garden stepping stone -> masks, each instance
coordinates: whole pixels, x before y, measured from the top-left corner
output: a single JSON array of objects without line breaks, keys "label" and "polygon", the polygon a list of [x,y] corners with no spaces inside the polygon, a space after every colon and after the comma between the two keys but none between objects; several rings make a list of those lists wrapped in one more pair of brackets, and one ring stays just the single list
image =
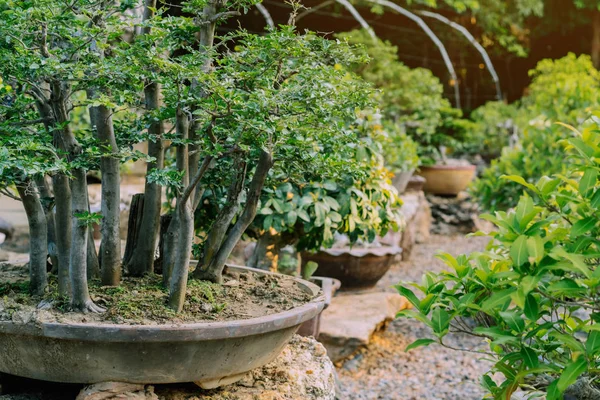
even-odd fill
[{"label": "garden stepping stone", "polygon": [[385,327],[386,323],[394,319],[398,312],[408,307],[407,300],[396,293],[373,292],[375,293],[349,294],[343,294],[333,298],[329,307],[323,312],[321,322],[321,331],[319,338],[326,348],[329,356],[333,362],[340,361],[350,356],[361,347],[369,344],[373,333]]}]

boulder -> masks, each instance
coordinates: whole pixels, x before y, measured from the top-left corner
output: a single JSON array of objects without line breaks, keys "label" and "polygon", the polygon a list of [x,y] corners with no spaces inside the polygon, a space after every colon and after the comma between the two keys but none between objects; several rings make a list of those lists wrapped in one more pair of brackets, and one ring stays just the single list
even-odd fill
[{"label": "boulder", "polygon": [[350,356],[357,351],[360,347],[368,345],[374,333],[385,326],[387,322],[393,320],[399,311],[408,307],[407,300],[396,293],[373,292],[375,293],[351,294],[340,295],[334,298],[329,306],[322,314],[320,340],[324,345],[330,358],[335,362],[340,361]]},{"label": "boulder", "polygon": [[157,386],[156,392],[160,400],[307,400],[335,400],[335,372],[332,362],[327,356],[326,349],[312,337],[303,337],[295,335],[280,355],[272,362],[247,374],[243,379],[233,384],[212,390],[203,390],[191,385],[173,386]]}]

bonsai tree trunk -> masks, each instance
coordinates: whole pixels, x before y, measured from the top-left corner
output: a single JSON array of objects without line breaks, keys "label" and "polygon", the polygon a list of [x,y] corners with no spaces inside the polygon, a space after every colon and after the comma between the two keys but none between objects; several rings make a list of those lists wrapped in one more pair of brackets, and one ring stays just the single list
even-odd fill
[{"label": "bonsai tree trunk", "polygon": [[[112,111],[103,105],[95,107],[90,107],[90,118],[95,128],[101,148],[109,154],[102,154],[100,169],[102,174],[101,201],[101,211],[102,215],[101,232],[102,238],[100,262],[100,274],[102,284],[108,286],[118,286],[121,276],[121,257],[120,222],[120,164],[118,156],[118,149],[111,115]],[[97,97],[97,93],[91,91],[87,94],[91,98]]]},{"label": "bonsai tree trunk", "polygon": [[178,241],[174,256],[173,265],[170,276],[169,297],[169,306],[177,312],[181,312],[185,301],[185,295],[187,287],[187,282],[189,270],[189,263],[193,237],[194,232],[193,227],[193,215],[189,197],[186,199],[182,199],[178,204],[176,210],[178,223]]},{"label": "bonsai tree trunk", "polygon": [[[86,177],[86,171],[82,168],[78,168],[73,171],[72,191],[70,196],[71,204],[71,234],[69,268],[69,273],[72,295],[72,308],[77,311],[88,312],[103,312],[102,308],[97,306],[92,302],[88,292],[87,279],[87,226],[75,215],[89,211]],[[82,153],[82,149],[70,128],[66,100],[69,87],[65,84],[55,81],[51,85],[51,104],[56,124],[61,128],[55,130],[59,134],[58,141],[66,151],[70,160],[77,158]],[[55,185],[57,195],[61,189]],[[57,206],[60,199],[57,198]]]},{"label": "bonsai tree trunk", "polygon": [[234,164],[234,170],[238,172],[229,186],[226,202],[217,217],[208,234],[204,248],[202,264],[198,266],[194,272],[195,277],[201,276],[202,266],[207,265],[217,252],[221,246],[232,221],[238,210],[240,199],[240,195],[243,189],[246,173],[247,163],[238,156]]},{"label": "bonsai tree trunk", "polygon": [[258,201],[267,175],[273,164],[272,154],[264,150],[261,153],[255,173],[251,182],[244,210],[234,225],[230,230],[218,251],[202,269],[198,268],[198,271],[195,277],[217,283],[222,283],[222,273],[227,259],[247,228],[256,216]]},{"label": "bonsai tree trunk", "polygon": [[600,10],[594,9],[592,12],[592,31],[591,50],[591,54],[593,65],[598,69],[600,69]]},{"label": "bonsai tree trunk", "polygon": [[[56,267],[58,276],[58,291],[60,296],[70,296],[69,268],[71,244],[71,192],[70,185],[67,175],[58,173],[52,177],[52,185],[54,192],[55,213],[54,218],[56,239],[57,263]],[[43,100],[40,98],[36,103],[36,107],[40,116],[44,121],[45,128],[50,132],[57,123],[57,118],[54,110],[54,106],[58,99]],[[67,151],[62,138],[61,130],[54,128],[53,135],[54,148],[55,147],[63,152]],[[51,91],[50,86],[46,84],[43,90]],[[59,86],[55,85],[54,90],[60,90]]]},{"label": "bonsai tree trunk", "polygon": [[29,264],[30,276],[30,290],[32,295],[43,295],[47,284],[47,259],[48,253],[47,228],[46,215],[35,186],[32,181],[28,181],[23,185],[18,185],[17,188],[25,209],[28,221],[30,236],[30,260]]},{"label": "bonsai tree trunk", "polygon": [[88,280],[91,279],[100,277],[100,264],[98,255],[96,249],[92,229],[88,229],[87,248],[86,263],[87,261],[87,276]]},{"label": "bonsai tree trunk", "polygon": [[255,248],[248,262],[248,266],[252,268],[256,268],[274,272],[278,272],[278,259],[280,250],[280,246],[278,236],[272,235],[268,232],[266,232],[258,238]]},{"label": "bonsai tree trunk", "polygon": [[140,236],[141,231],[140,227],[143,216],[145,195],[142,193],[138,193],[133,196],[130,207],[127,233],[127,237],[123,261],[124,265],[128,265],[132,257],[136,244],[141,239]]},{"label": "bonsai tree trunk", "polygon": [[54,212],[53,210],[54,206],[54,200],[50,185],[45,175],[36,180],[36,184],[39,192],[40,200],[45,212],[47,228],[47,249],[52,265],[52,269],[56,274],[58,271],[58,255],[56,241],[56,232]]},{"label": "bonsai tree trunk", "polygon": [[[127,264],[128,273],[133,276],[140,276],[154,271],[154,258],[160,224],[160,216],[162,188],[156,183],[151,183],[146,179],[145,186],[144,211],[141,221],[140,230],[143,234],[139,238],[133,250],[133,254]],[[148,155],[155,160],[147,164],[147,175],[153,170],[164,168],[164,146],[162,141],[163,129],[162,121],[155,121],[148,127],[148,133],[154,139],[148,140]],[[152,112],[160,107],[160,85],[154,82],[149,82],[144,89],[146,111]],[[146,0],[143,15],[143,21],[147,21],[153,16],[156,5],[156,0]],[[150,33],[150,27],[144,27],[141,33],[146,34]]]}]

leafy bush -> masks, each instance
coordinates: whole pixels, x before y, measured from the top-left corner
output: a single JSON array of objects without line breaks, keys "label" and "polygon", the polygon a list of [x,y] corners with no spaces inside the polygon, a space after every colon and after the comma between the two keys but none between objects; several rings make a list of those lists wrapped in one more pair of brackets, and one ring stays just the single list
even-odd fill
[{"label": "leafy bush", "polygon": [[489,160],[497,158],[501,155],[503,148],[509,145],[509,138],[516,123],[517,111],[517,106],[507,104],[501,101],[489,102],[473,111],[470,116],[474,124],[469,132],[467,132],[466,149],[469,153],[481,155],[484,159]]},{"label": "leafy bush", "polygon": [[[576,136],[564,141],[567,152],[562,156],[568,166],[568,173],[551,177],[543,176],[533,185],[519,175],[504,176],[504,180],[519,184],[534,196],[524,194],[514,210],[481,216],[495,224],[497,231],[491,233],[493,240],[485,252],[456,257],[446,254],[438,255],[452,270],[437,274],[429,273],[424,276],[422,285],[413,284],[424,296],[420,299],[406,286],[398,286],[399,291],[414,305],[414,309],[401,314],[406,317],[416,318],[431,327],[436,339],[418,339],[410,348],[437,342],[444,346],[444,337],[450,332],[461,332],[485,338],[489,344],[489,351],[483,353],[495,362],[493,368],[482,378],[482,383],[495,399],[508,399],[519,387],[527,392],[544,391],[548,400],[559,399],[565,391],[578,398],[571,385],[577,381],[598,397],[600,392],[588,383],[595,379],[600,363],[600,314],[598,310],[600,271],[598,260],[600,256],[600,214],[600,185],[598,181],[600,166],[600,133],[597,121],[579,133],[572,128]],[[501,378],[499,383],[491,377],[497,373]]]},{"label": "leafy bush", "polygon": [[384,123],[384,128],[388,135],[384,142],[383,151],[386,165],[392,172],[396,173],[413,171],[419,166],[420,162],[418,154],[418,144],[413,140],[401,129],[396,125],[388,123]]},{"label": "leafy bush", "polygon": [[527,94],[522,100],[516,111],[515,118],[521,136],[519,145],[512,149],[505,149],[500,156],[471,188],[471,193],[486,210],[504,209],[515,206],[523,189],[513,182],[501,182],[499,177],[506,174],[519,174],[529,183],[536,182],[542,175],[564,172],[561,147],[556,143],[561,139],[565,138],[570,134],[552,125],[553,121],[562,121],[576,125],[582,123],[594,108],[600,106],[600,72],[593,67],[589,56],[583,55],[578,57],[571,54],[559,60],[542,60],[530,74],[533,78]]}]

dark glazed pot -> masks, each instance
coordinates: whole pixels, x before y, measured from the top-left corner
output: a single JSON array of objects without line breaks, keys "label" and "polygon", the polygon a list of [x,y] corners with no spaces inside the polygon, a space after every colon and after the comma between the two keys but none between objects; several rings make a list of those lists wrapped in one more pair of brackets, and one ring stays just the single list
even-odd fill
[{"label": "dark glazed pot", "polygon": [[[308,303],[287,311],[261,317],[235,321],[164,325],[142,325],[42,323],[38,325],[25,325],[12,322],[0,322],[0,372],[30,378],[57,382],[76,383],[94,383],[112,381],[147,384],[194,382],[204,388],[213,388],[231,383],[240,379],[249,371],[272,361],[280,352],[301,324],[319,314],[325,306],[325,297],[317,286],[301,279],[289,277],[301,288],[315,297]],[[270,274],[269,272],[236,266],[229,269],[241,272],[250,270],[260,274]]]},{"label": "dark glazed pot", "polygon": [[400,254],[402,250],[400,247],[392,246],[382,246],[384,247],[364,249],[359,248],[351,249],[347,248],[343,249],[334,249],[322,250],[316,253],[302,253],[302,262],[303,265],[310,261],[316,262],[319,265],[316,271],[319,275],[337,279],[342,282],[341,290],[358,290],[372,288],[383,276],[390,268],[396,256]]}]

